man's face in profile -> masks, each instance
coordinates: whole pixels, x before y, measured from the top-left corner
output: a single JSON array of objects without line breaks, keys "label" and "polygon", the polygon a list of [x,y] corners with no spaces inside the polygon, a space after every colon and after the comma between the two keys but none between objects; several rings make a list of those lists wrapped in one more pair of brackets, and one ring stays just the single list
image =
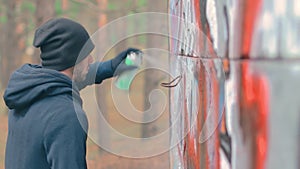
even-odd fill
[{"label": "man's face in profile", "polygon": [[90,55],[88,56],[74,67],[73,76],[73,80],[76,82],[81,82],[85,80],[86,78],[86,76],[89,70],[89,66],[93,61],[93,57]]}]

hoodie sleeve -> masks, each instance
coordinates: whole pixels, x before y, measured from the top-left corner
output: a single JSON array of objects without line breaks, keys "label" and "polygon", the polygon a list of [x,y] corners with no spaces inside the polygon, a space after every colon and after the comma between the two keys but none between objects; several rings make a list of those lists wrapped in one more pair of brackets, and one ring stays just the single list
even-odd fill
[{"label": "hoodie sleeve", "polygon": [[[44,146],[47,157],[48,164],[50,165],[52,169],[87,169],[86,158],[86,143],[87,135],[80,123],[74,110],[69,110],[65,107],[64,111],[59,112],[52,118],[44,132]],[[84,122],[85,127],[87,128],[87,122],[86,117],[83,111],[81,112],[84,114],[78,114],[83,118],[80,117]]]},{"label": "hoodie sleeve", "polygon": [[108,78],[114,77],[113,76],[114,72],[112,68],[112,64],[110,59],[109,61],[101,62],[96,62],[93,64],[91,64],[89,71],[86,77],[85,81],[78,83],[77,84],[78,89],[80,90],[84,88],[89,85],[95,84],[99,84],[103,82],[102,81]]}]

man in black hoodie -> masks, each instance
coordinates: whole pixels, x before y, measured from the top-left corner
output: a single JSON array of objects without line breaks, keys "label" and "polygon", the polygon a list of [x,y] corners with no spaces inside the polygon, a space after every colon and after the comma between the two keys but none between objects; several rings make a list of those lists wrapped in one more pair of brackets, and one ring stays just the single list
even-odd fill
[{"label": "man in black hoodie", "polygon": [[80,97],[79,90],[88,85],[101,83],[105,79],[112,77],[115,73],[118,66],[118,73],[132,68],[125,65],[123,61],[129,52],[138,52],[139,50],[130,48],[124,51],[111,60],[92,64],[93,60],[89,53],[94,49],[94,45],[84,27],[78,23],[68,19],[62,18],[51,19],[36,30],[33,45],[41,49],[41,54],[42,66],[36,65],[26,64],[14,72],[11,77],[4,95],[4,99],[6,104],[10,110],[9,115],[8,134],[5,159],[5,169],[86,169],[86,144],[88,124],[85,113],[82,109],[82,101]]}]

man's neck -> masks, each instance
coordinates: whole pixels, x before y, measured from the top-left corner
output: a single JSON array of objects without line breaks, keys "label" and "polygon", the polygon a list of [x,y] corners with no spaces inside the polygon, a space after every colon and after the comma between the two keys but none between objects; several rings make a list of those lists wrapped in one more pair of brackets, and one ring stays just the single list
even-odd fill
[{"label": "man's neck", "polygon": [[71,68],[68,69],[60,71],[60,73],[61,73],[67,76],[71,79],[73,79],[73,69]]}]

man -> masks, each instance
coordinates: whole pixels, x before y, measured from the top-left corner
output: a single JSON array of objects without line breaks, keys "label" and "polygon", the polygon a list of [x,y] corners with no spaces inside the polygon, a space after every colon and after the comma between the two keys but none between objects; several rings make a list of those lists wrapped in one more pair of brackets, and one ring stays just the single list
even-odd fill
[{"label": "man", "polygon": [[86,144],[88,123],[84,112],[82,109],[82,101],[80,97],[79,90],[94,83],[100,84],[104,79],[112,77],[116,71],[118,66],[118,73],[132,68],[125,65],[123,61],[129,52],[138,52],[138,49],[129,49],[121,53],[113,59],[105,62],[91,64],[93,60],[89,53],[95,48],[93,42],[89,39],[89,35],[83,26],[71,20],[63,18],[51,19],[36,30],[33,45],[41,50],[41,56],[42,66],[36,65],[26,64],[14,72],[11,77],[4,95],[5,104],[10,108],[9,117],[8,135],[6,148],[5,169],[86,169]]}]

